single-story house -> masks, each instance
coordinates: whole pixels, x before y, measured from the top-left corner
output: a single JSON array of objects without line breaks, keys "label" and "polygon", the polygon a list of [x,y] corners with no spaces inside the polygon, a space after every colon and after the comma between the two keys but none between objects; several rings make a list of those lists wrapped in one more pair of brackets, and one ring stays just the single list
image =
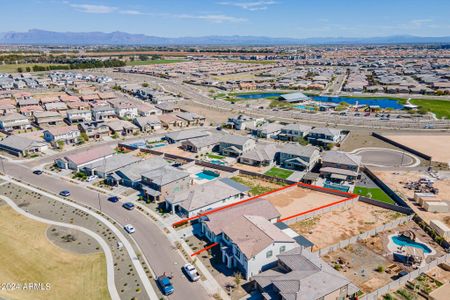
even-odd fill
[{"label": "single-story house", "polygon": [[195,113],[189,112],[179,112],[175,115],[179,118],[187,122],[187,126],[196,126],[200,125],[200,126],[204,125],[204,123],[206,119],[205,117]]},{"label": "single-story house", "polygon": [[253,135],[260,138],[274,138],[278,136],[284,126],[280,124],[276,123],[267,123],[253,129],[252,130],[252,135]]},{"label": "single-story house", "polygon": [[95,122],[83,123],[78,124],[78,126],[81,132],[86,134],[89,140],[90,139],[97,140],[109,135],[110,131],[109,127],[102,121],[97,122],[93,121]]},{"label": "single-story house", "polygon": [[187,140],[195,139],[203,137],[209,136],[209,133],[207,131],[198,129],[193,129],[189,130],[181,130],[179,131],[166,133],[164,139],[170,143],[172,144],[175,143],[181,142]]},{"label": "single-story house", "polygon": [[[141,162],[143,158],[140,158],[131,153],[125,154],[118,154],[110,156],[104,158],[90,163],[83,166],[83,172],[90,175],[96,175],[101,178],[106,178],[111,175],[112,175],[117,171],[125,167]],[[111,181],[112,185],[116,185],[120,182],[112,182]]]},{"label": "single-story house", "polygon": [[148,116],[135,118],[133,121],[134,124],[139,127],[142,132],[150,132],[156,130],[161,129],[161,123],[157,115],[150,115]]},{"label": "single-story house", "polygon": [[212,136],[208,136],[197,138],[185,140],[181,142],[182,148],[186,151],[203,154],[209,152],[214,151],[214,150],[218,144],[221,138],[221,136],[217,135],[210,135]]},{"label": "single-story house", "polygon": [[171,211],[173,214],[176,213],[184,217],[191,217],[200,213],[238,201],[244,198],[249,189],[250,188],[228,178],[220,178],[222,179],[213,180],[203,184],[192,186],[190,189],[168,195],[165,200],[166,209]]},{"label": "single-story house", "polygon": [[114,155],[114,149],[109,146],[100,146],[88,150],[79,152],[65,156],[61,158],[58,158],[54,161],[59,168],[63,169],[67,168],[72,170],[79,171],[83,169],[87,165],[101,161]]},{"label": "single-story house", "polygon": [[116,120],[108,122],[106,124],[110,129],[113,134],[117,133],[117,134],[125,136],[128,135],[132,134],[136,134],[139,132],[139,128],[137,126],[130,122],[123,120]]},{"label": "single-story house", "polygon": [[30,154],[39,153],[48,149],[48,144],[43,141],[37,141],[29,138],[16,135],[11,135],[6,137],[0,141],[0,149],[13,155],[20,157],[24,157]]},{"label": "single-story house", "polygon": [[276,144],[257,144],[255,149],[249,151],[243,154],[239,158],[239,163],[255,166],[270,166],[275,162],[275,158],[278,150]]}]

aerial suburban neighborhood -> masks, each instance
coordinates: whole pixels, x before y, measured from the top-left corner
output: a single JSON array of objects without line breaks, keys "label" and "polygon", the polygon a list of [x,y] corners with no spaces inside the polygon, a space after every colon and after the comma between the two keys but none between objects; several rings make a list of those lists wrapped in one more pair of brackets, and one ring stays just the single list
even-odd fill
[{"label": "aerial suburban neighborhood", "polygon": [[[26,12],[39,12],[49,20],[31,18],[19,26],[19,4],[5,3],[0,24],[0,299],[113,299],[198,299],[331,300],[344,299],[447,300],[450,292],[450,59],[449,4],[432,0],[427,3],[397,1],[416,8],[407,11],[388,1],[359,4],[324,0],[302,4],[285,1],[250,1],[209,3],[173,1],[172,5],[135,0],[87,3],[77,2],[27,1]],[[394,12],[400,23],[385,24],[372,18],[382,10],[387,23]],[[302,11],[322,11],[323,18]],[[23,30],[27,28],[60,28],[54,31],[37,29]],[[347,20],[337,20],[335,14],[345,15]],[[273,15],[261,22],[270,11]]]}]

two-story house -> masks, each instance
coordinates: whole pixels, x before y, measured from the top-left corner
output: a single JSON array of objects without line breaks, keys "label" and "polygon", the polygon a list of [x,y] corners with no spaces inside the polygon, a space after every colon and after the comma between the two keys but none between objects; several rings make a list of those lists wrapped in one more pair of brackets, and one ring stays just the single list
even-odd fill
[{"label": "two-story house", "polygon": [[260,138],[274,138],[278,136],[284,126],[280,124],[276,123],[267,123],[257,127],[253,128],[252,131],[252,135],[253,135]]},{"label": "two-story house", "polygon": [[63,116],[59,113],[54,111],[45,111],[43,112],[35,112],[34,115],[34,121],[39,128],[46,128],[54,126],[60,126],[64,124],[63,120]]},{"label": "two-story house", "polygon": [[130,102],[122,101],[118,101],[120,102],[112,102],[112,106],[114,107],[116,114],[119,118],[125,118],[132,119],[138,116],[138,110],[136,105]]},{"label": "two-story house", "polygon": [[256,144],[254,139],[243,136],[240,136],[227,134],[223,136],[219,144],[219,152],[221,155],[233,157],[238,157],[247,152],[255,149]]},{"label": "two-story house", "polygon": [[306,135],[308,135],[312,127],[311,126],[307,126],[305,125],[292,123],[287,125],[282,128],[280,133],[278,135],[278,139],[285,141],[296,141],[296,140],[305,138]]},{"label": "two-story house", "polygon": [[103,120],[112,119],[117,117],[116,112],[116,110],[112,107],[108,105],[104,105],[100,106],[97,106],[93,108],[92,109],[92,116],[95,121],[99,121]]},{"label": "two-story house", "polygon": [[285,233],[274,224],[281,215],[272,204],[264,199],[256,201],[252,201],[210,214],[201,219],[201,233],[211,242],[215,242],[219,243],[222,261],[228,269],[240,271],[247,280],[273,265],[277,260],[277,255],[298,247],[300,246],[294,239]]},{"label": "two-story house", "polygon": [[0,117],[0,128],[5,131],[22,130],[31,128],[31,125],[29,119],[25,116],[16,112],[13,112]]},{"label": "two-story house", "polygon": [[178,193],[187,190],[192,185],[192,180],[189,173],[169,165],[167,165],[162,167],[144,172],[141,177],[142,189],[144,192],[144,198],[148,201],[158,201],[166,199],[169,195]]},{"label": "two-story house", "polygon": [[67,110],[66,113],[66,118],[69,123],[70,124],[86,122],[88,122],[92,121],[92,115],[90,110],[80,110],[75,109],[71,110]]},{"label": "two-story house", "polygon": [[303,146],[298,144],[286,144],[279,147],[278,152],[278,164],[284,168],[302,171],[310,171],[320,159],[320,153],[318,148],[310,145]]},{"label": "two-story house", "polygon": [[342,137],[341,135],[341,131],[342,130],[325,127],[317,127],[312,129],[309,133],[307,137],[309,143],[313,145],[320,146],[326,146],[330,144],[335,144],[341,141]]},{"label": "two-story house", "polygon": [[345,152],[337,151],[327,151],[322,153],[322,166],[320,170],[321,175],[326,178],[335,178],[348,181],[354,181],[358,176],[361,164],[362,157],[358,155]]},{"label": "two-story house", "polygon": [[261,118],[255,118],[244,115],[237,115],[239,116],[232,117],[228,119],[227,125],[228,125],[237,130],[244,130],[248,127],[255,127],[263,124],[265,119]]},{"label": "two-story house", "polygon": [[50,129],[45,130],[44,133],[44,140],[48,142],[53,144],[62,141],[66,144],[73,144],[78,142],[80,138],[80,131],[76,125],[71,125],[73,126],[68,126],[54,127]]}]

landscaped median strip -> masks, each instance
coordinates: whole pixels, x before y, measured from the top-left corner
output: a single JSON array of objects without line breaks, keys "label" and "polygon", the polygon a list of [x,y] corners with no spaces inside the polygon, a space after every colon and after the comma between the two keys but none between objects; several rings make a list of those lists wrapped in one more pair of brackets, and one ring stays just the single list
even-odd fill
[{"label": "landscaped median strip", "polygon": [[248,202],[255,200],[260,199],[265,196],[287,189],[295,186],[315,190],[317,190],[336,194],[347,197],[346,198],[329,204],[306,211],[298,213],[280,220],[277,222],[282,222],[289,219],[315,211],[321,209],[342,203],[348,201],[355,199],[358,195],[346,192],[335,190],[328,188],[298,182],[293,184],[282,187],[278,189],[274,190],[255,196],[233,203],[214,209],[208,211],[189,218],[184,219],[176,222],[171,225],[175,228],[186,224],[190,221],[195,220],[208,215]]}]

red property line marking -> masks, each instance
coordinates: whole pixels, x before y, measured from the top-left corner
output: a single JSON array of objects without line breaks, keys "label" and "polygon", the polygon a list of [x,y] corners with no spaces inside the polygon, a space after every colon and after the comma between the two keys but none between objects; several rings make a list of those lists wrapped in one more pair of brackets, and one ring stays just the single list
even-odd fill
[{"label": "red property line marking", "polygon": [[340,200],[315,208],[290,216],[283,218],[277,221],[278,222],[283,222],[290,219],[303,215],[313,212],[318,210],[336,205],[344,202],[352,200],[358,196],[359,195],[352,195],[354,196]]},{"label": "red property line marking", "polygon": [[[190,221],[195,220],[201,217],[209,215],[244,203],[259,199],[259,198],[290,188],[294,186],[299,186],[310,189],[315,190],[320,190],[328,192],[332,192],[339,195],[346,196],[347,198],[338,201],[327,205],[326,206],[313,209],[312,211],[337,204],[349,200],[354,199],[357,195],[350,193],[345,192],[323,187],[302,183],[298,182],[300,183],[296,183],[282,187],[278,189],[271,191],[243,200],[220,207],[208,211],[189,218],[184,219],[176,222],[172,224],[172,227],[175,227],[183,225]],[[310,212],[308,211],[306,212],[302,212],[293,216],[288,217],[283,219],[284,220],[288,218],[292,218],[299,215],[304,214]]]},{"label": "red property line marking", "polygon": [[203,252],[208,250],[217,245],[219,244],[216,242],[204,248],[197,251],[192,254],[191,253],[191,257],[195,256]]}]

